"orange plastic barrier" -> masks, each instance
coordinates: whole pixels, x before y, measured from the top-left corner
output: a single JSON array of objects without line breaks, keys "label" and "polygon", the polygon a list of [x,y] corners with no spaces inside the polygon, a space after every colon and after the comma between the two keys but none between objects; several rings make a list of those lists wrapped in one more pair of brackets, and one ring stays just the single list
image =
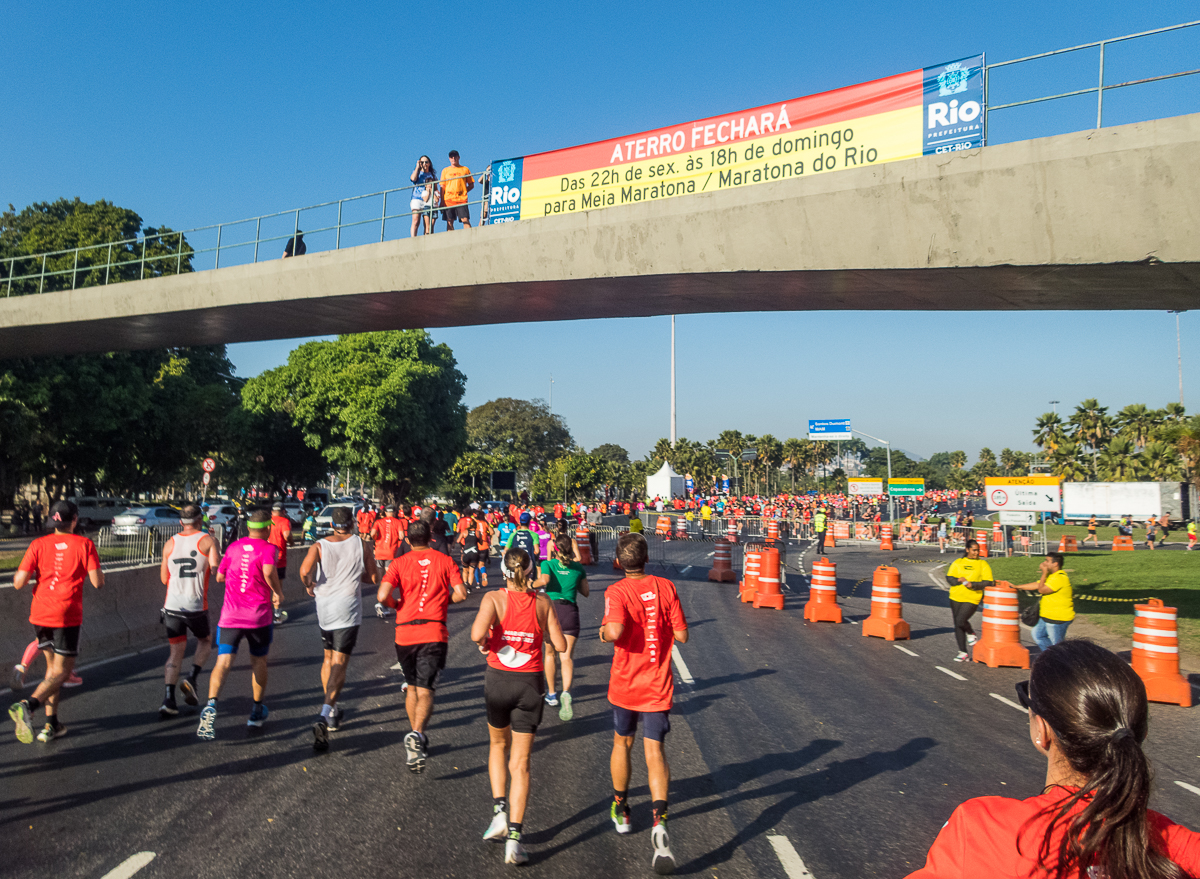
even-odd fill
[{"label": "orange plastic barrier", "polygon": [[835,548],[837,544],[833,529],[827,528],[824,538],[824,548]]},{"label": "orange plastic barrier", "polygon": [[737,524],[732,520],[727,524],[726,535],[726,539],[732,544],[736,544],[738,541],[738,531]]},{"label": "orange plastic barrier", "polygon": [[779,536],[779,521],[772,519],[767,522],[767,539],[770,541],[778,540]]},{"label": "orange plastic barrier", "polygon": [[843,621],[842,610],[837,601],[836,565],[825,558],[820,556],[813,565],[810,583],[810,597],[804,608],[804,616],[805,620],[839,623]]},{"label": "orange plastic barrier", "polygon": [[995,522],[992,527],[991,540],[998,548],[1003,546],[1004,542],[1004,533],[999,522]]},{"label": "orange plastic barrier", "polygon": [[753,603],[753,608],[761,608],[765,607],[780,610],[784,609],[784,597],[780,588],[780,561],[779,550],[772,548],[766,548],[761,552],[757,591]]},{"label": "orange plastic barrier", "polygon": [[870,527],[867,523],[856,523],[854,527],[854,533],[855,539],[864,540],[871,540]]},{"label": "orange plastic barrier", "polygon": [[1065,535],[1060,538],[1060,542],[1058,548],[1058,552],[1077,552],[1078,550],[1077,538],[1072,535]]},{"label": "orange plastic barrier", "polygon": [[671,539],[671,518],[666,515],[659,515],[656,524],[656,534],[663,537],[665,541]]},{"label": "orange plastic barrier", "polygon": [[743,603],[750,603],[754,601],[758,588],[758,579],[762,553],[757,550],[747,550],[744,555],[744,575],[740,587],[740,598]]},{"label": "orange plastic barrier", "polygon": [[675,535],[676,539],[687,539],[686,519],[683,515],[676,518],[676,533]]},{"label": "orange plastic barrier", "polygon": [[985,588],[982,609],[982,632],[974,648],[972,658],[974,662],[981,662],[992,668],[1003,666],[1028,669],[1030,665],[1029,650],[1020,644],[1018,593],[1006,581],[996,581],[993,587]]},{"label": "orange plastic barrier", "polygon": [[862,624],[862,635],[884,638],[889,641],[900,639],[906,640],[910,638],[910,628],[908,623],[903,619],[899,571],[896,567],[880,566],[874,572],[872,584],[871,614]]},{"label": "orange plastic barrier", "polygon": [[576,531],[575,537],[580,557],[579,563],[585,565],[592,565],[594,561],[591,554],[591,546],[586,525],[581,522]]},{"label": "orange plastic barrier", "polygon": [[1131,536],[1125,535],[1118,535],[1113,538],[1111,550],[1114,552],[1119,551],[1134,551],[1134,544]]},{"label": "orange plastic barrier", "polygon": [[979,558],[988,558],[989,535],[988,531],[980,529],[975,531],[975,539],[979,545]]},{"label": "orange plastic barrier", "polygon": [[893,540],[893,531],[891,523],[882,523],[880,533],[880,545],[879,549],[882,551],[894,551]]},{"label": "orange plastic barrier", "polygon": [[1160,599],[1150,599],[1149,603],[1135,605],[1135,620],[1132,645],[1132,666],[1144,683],[1149,701],[1178,704],[1183,707],[1190,707],[1192,703],[1191,687],[1187,679],[1180,673],[1177,628],[1177,608],[1164,606]]},{"label": "orange plastic barrier", "polygon": [[714,558],[713,567],[709,572],[707,580],[717,582],[736,582],[736,576],[732,568],[732,546],[727,540],[719,539],[714,543]]},{"label": "orange plastic barrier", "polygon": [[835,521],[833,524],[833,532],[835,539],[850,539],[850,523],[847,521]]}]

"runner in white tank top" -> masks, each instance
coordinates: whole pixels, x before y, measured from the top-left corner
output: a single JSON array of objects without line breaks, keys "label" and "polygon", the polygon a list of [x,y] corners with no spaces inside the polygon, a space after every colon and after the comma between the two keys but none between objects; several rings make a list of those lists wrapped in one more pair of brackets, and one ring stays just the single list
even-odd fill
[{"label": "runner in white tank top", "polygon": [[[182,531],[169,539],[164,546],[160,573],[161,581],[167,588],[161,619],[167,631],[170,651],[165,670],[166,693],[159,711],[162,718],[178,715],[175,693],[177,682],[187,705],[197,706],[197,681],[213,645],[208,611],[207,595],[210,576],[221,561],[215,540],[200,529],[203,514],[195,504],[187,504],[181,512]],[[192,675],[179,680],[189,630],[198,641],[193,661]]]},{"label": "runner in white tank top", "polygon": [[319,626],[324,648],[321,676],[325,702],[313,727],[315,750],[323,751],[328,748],[328,733],[339,728],[343,714],[336,701],[344,684],[349,658],[355,645],[362,618],[362,584],[368,583],[378,584],[379,577],[373,551],[354,532],[354,522],[348,508],[335,508],[332,520],[334,534],[311,545],[300,569],[300,577],[309,595],[315,598]]}]

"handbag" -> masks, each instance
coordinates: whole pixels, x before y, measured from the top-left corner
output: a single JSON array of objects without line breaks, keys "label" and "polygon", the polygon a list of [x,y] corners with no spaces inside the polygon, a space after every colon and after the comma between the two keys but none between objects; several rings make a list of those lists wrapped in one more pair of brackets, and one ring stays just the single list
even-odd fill
[{"label": "handbag", "polygon": [[1020,618],[1021,622],[1030,627],[1036,626],[1040,619],[1040,602],[1035,602],[1022,610],[1020,614]]}]

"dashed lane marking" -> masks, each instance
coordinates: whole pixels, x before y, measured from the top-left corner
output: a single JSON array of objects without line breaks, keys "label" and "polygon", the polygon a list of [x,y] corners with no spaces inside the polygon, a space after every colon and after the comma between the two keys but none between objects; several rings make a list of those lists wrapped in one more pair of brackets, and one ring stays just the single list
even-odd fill
[{"label": "dashed lane marking", "polygon": [[694,685],[695,681],[690,672],[681,654],[677,645],[674,645],[672,651],[672,658],[680,677],[686,685]]},{"label": "dashed lane marking", "polygon": [[1176,781],[1175,784],[1195,794],[1200,795],[1200,787],[1198,787],[1182,781]]},{"label": "dashed lane marking", "polygon": [[146,866],[156,857],[156,853],[147,851],[137,853],[127,859],[115,868],[104,875],[101,879],[129,879]]},{"label": "dashed lane marking", "polygon": [[912,657],[918,657],[918,654],[898,644],[892,645],[897,649]]},{"label": "dashed lane marking", "polygon": [[936,669],[959,681],[966,681],[967,678],[947,668],[940,666],[935,666]]},{"label": "dashed lane marking", "polygon": [[789,879],[814,879],[813,875],[807,868],[802,859],[788,838],[781,835],[768,835],[767,839],[775,851]]},{"label": "dashed lane marking", "polygon": [[693,569],[693,565],[688,565],[680,571],[680,576],[687,576]]},{"label": "dashed lane marking", "polygon": [[1027,710],[1018,703],[996,693],[988,693],[991,697],[1019,711],[1024,714],[1027,714]]}]

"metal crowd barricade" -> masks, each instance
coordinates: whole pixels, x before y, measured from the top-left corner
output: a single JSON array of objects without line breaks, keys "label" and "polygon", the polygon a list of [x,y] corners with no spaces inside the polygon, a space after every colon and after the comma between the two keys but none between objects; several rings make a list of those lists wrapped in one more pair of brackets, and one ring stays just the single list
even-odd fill
[{"label": "metal crowd barricade", "polygon": [[116,535],[111,525],[101,528],[95,540],[103,569],[138,566],[156,563],[161,560],[163,547],[168,540],[183,529],[178,525],[141,528],[133,535]]}]

